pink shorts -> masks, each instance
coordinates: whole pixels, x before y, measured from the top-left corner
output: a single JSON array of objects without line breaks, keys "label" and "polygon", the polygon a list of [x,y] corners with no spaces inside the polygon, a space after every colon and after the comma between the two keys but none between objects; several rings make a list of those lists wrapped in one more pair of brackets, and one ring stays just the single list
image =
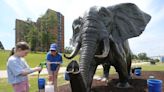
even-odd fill
[{"label": "pink shorts", "polygon": [[29,84],[27,80],[19,83],[17,83],[12,85],[14,89],[15,92],[29,92]]}]

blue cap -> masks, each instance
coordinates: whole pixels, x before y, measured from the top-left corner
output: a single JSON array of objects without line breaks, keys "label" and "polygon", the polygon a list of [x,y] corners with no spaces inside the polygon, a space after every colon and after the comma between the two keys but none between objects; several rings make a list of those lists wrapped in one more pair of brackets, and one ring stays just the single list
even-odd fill
[{"label": "blue cap", "polygon": [[57,50],[57,45],[54,43],[50,45],[50,50]]}]

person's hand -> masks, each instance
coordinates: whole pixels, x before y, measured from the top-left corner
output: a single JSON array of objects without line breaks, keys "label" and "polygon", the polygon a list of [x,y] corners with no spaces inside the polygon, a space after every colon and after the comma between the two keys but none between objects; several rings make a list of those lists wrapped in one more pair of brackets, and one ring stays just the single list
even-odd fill
[{"label": "person's hand", "polygon": [[49,65],[52,63],[50,62],[45,62]]},{"label": "person's hand", "polygon": [[40,67],[35,67],[34,70],[37,71],[41,71],[43,69]]}]

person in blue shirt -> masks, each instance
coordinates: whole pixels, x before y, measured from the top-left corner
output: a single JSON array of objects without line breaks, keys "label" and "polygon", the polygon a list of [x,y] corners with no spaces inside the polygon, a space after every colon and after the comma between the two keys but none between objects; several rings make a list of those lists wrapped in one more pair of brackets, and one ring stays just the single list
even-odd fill
[{"label": "person in blue shirt", "polygon": [[50,47],[49,51],[46,56],[47,68],[49,76],[49,78],[48,78],[50,82],[53,82],[51,83],[55,85],[54,86],[55,92],[58,92],[57,87],[57,79],[58,73],[60,66],[62,63],[62,56],[58,53],[57,49],[57,45],[54,43],[50,45]]}]

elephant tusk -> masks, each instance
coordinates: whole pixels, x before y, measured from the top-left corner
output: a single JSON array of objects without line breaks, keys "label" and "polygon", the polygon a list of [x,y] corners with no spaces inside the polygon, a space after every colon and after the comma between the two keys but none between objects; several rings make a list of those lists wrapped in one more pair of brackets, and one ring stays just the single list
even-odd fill
[{"label": "elephant tusk", "polygon": [[80,72],[80,70],[76,72],[74,72],[73,68],[72,71],[66,71],[66,73],[77,74],[81,73]]},{"label": "elephant tusk", "polygon": [[104,45],[104,49],[103,54],[99,55],[95,55],[95,57],[99,58],[103,58],[107,57],[110,49],[109,43],[109,39],[107,38],[103,40]]},{"label": "elephant tusk", "polygon": [[71,54],[70,56],[66,56],[64,53],[64,57],[68,59],[71,59],[76,56],[78,52],[80,49],[80,43],[77,43],[75,46],[75,48]]}]

